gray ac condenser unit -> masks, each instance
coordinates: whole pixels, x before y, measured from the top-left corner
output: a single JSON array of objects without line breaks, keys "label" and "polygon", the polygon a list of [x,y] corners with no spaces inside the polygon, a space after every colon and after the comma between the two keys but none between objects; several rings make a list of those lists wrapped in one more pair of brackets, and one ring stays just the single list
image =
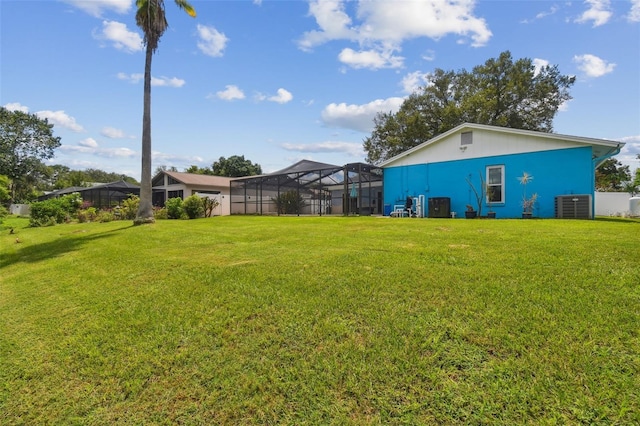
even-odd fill
[{"label": "gray ac condenser unit", "polygon": [[592,199],[590,194],[582,194],[578,195],[563,195],[555,197],[555,217],[558,218],[585,219],[589,219],[593,218]]}]

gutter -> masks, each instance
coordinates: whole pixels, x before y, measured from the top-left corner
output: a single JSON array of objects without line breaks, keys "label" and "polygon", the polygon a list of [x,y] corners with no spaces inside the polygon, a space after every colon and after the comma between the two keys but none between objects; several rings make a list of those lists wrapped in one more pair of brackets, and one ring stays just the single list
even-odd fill
[{"label": "gutter", "polygon": [[623,143],[618,143],[614,149],[603,156],[593,158],[593,166],[594,170],[604,161],[607,159],[620,153],[621,149],[625,144]]}]

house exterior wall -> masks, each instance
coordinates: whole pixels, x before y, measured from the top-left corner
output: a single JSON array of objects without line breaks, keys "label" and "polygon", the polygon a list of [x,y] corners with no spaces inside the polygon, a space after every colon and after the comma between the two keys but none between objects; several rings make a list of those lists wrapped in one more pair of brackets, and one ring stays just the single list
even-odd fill
[{"label": "house exterior wall", "polygon": [[570,140],[560,140],[541,137],[533,138],[527,135],[479,129],[469,130],[472,134],[472,144],[462,145],[462,132],[457,132],[445,138],[435,141],[424,148],[398,156],[396,160],[386,164],[384,167],[413,165],[429,163],[436,163],[454,160],[465,160],[513,154],[520,154],[579,147],[583,147],[586,145]]},{"label": "house exterior wall", "polygon": [[[202,188],[192,187],[188,187],[185,191],[185,198],[191,195],[207,196],[208,197],[217,200],[220,205],[214,209],[212,214],[215,216],[221,215],[222,216],[226,215],[230,215],[230,192],[228,187]],[[212,194],[211,191],[219,191],[219,194]]]},{"label": "house exterior wall", "polygon": [[[521,218],[524,187],[517,178],[526,172],[535,178],[526,186],[527,196],[538,193],[538,201],[533,212],[534,217],[555,218],[555,197],[559,195],[576,194],[594,194],[594,172],[591,146],[573,146],[569,141],[562,149],[554,149],[545,141],[525,140],[515,144],[519,148],[508,148],[514,145],[512,135],[492,135],[491,144],[483,143],[482,133],[474,130],[473,143],[461,152],[459,143],[446,143],[446,139],[429,148],[398,159],[384,169],[384,206],[403,204],[407,197],[425,196],[427,206],[429,197],[449,197],[451,201],[451,211],[457,213],[456,217],[463,217],[467,205],[477,206],[476,198],[465,178],[469,178],[476,188],[480,189],[480,173],[486,181],[486,166],[504,166],[504,201],[491,206],[498,218]],[[489,210],[483,199],[482,216]]]},{"label": "house exterior wall", "polygon": [[[170,198],[169,194],[175,191],[182,191],[182,198],[185,199],[190,196],[196,194],[202,196],[207,196],[215,199],[221,204],[213,211],[213,215],[230,215],[230,189],[228,186],[192,185],[181,183],[168,184],[169,180],[168,176],[164,175],[162,177],[162,185],[157,185],[153,187],[154,191],[160,190],[164,192],[163,202]],[[220,194],[213,194],[210,192],[217,192]]]}]

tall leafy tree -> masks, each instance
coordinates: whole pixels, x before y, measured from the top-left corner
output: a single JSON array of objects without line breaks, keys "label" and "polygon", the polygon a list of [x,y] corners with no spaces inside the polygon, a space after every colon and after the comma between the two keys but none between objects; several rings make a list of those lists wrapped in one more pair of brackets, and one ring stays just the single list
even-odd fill
[{"label": "tall leafy tree", "polygon": [[608,158],[596,169],[595,184],[597,191],[610,191],[614,192],[623,191],[627,192],[625,189],[625,183],[629,183],[631,180],[631,175],[629,165],[624,165],[618,160],[614,158]]},{"label": "tall leafy tree", "polygon": [[[152,161],[151,144],[151,68],[153,55],[158,47],[159,40],[168,27],[165,13],[164,0],[136,0],[137,11],[136,16],[136,23],[142,30],[144,34],[144,43],[146,47],[145,56],[144,87],[143,120],[141,164],[141,174],[140,205],[134,223],[139,224],[154,222],[152,203],[151,165]],[[196,17],[196,10],[185,0],[174,0],[175,4],[182,10],[192,17]]]},{"label": "tall leafy tree", "polygon": [[208,175],[212,175],[213,173],[211,169],[207,167],[203,168],[198,167],[200,166],[195,165],[191,165],[183,171],[186,173],[199,174]]},{"label": "tall leafy tree", "polygon": [[9,178],[8,177],[4,175],[0,175],[0,207],[1,207],[9,202],[10,198],[10,186],[11,182]]},{"label": "tall leafy tree", "polygon": [[53,124],[49,124],[47,119],[42,119],[33,114],[17,111],[10,111],[0,106],[0,175],[6,175],[10,180],[10,201],[29,201],[32,183],[40,179],[45,167],[42,161],[53,157],[55,149],[61,145],[60,138],[53,135]]},{"label": "tall leafy tree", "polygon": [[569,89],[575,81],[575,77],[561,75],[557,66],[543,66],[537,70],[531,59],[526,58],[513,61],[510,52],[506,51],[469,71],[463,69],[457,72],[437,69],[430,75],[426,85],[405,99],[397,113],[380,113],[375,117],[373,134],[364,140],[364,148],[367,153],[367,162],[378,163],[401,153],[465,122],[547,132],[553,132],[552,121],[561,104],[571,99]]},{"label": "tall leafy tree", "polygon": [[212,166],[213,175],[221,176],[234,177],[252,176],[262,174],[262,170],[260,165],[252,162],[244,157],[244,155],[240,156],[235,155],[228,158],[220,157],[218,161],[215,161]]},{"label": "tall leafy tree", "polygon": [[45,190],[60,189],[75,186],[89,186],[94,183],[108,183],[122,180],[138,186],[138,182],[133,178],[123,174],[108,172],[98,169],[89,168],[82,171],[78,170],[72,170],[68,167],[63,165],[54,165],[46,167],[45,177],[39,185],[40,189]]},{"label": "tall leafy tree", "polygon": [[165,171],[174,172],[178,172],[178,170],[175,166],[171,166],[161,165],[157,167],[156,166],[155,172],[154,170],[153,176]]}]

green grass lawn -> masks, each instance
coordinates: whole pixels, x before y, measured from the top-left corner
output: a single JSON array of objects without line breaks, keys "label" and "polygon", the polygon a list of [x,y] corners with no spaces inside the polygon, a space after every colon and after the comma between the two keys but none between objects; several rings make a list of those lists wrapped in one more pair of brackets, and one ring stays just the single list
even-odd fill
[{"label": "green grass lawn", "polygon": [[232,217],[162,222],[133,228],[130,222],[61,225],[47,228],[27,228],[25,219],[8,219],[0,228],[0,424],[357,424],[640,424],[640,220],[495,220],[397,219],[370,217]]}]

